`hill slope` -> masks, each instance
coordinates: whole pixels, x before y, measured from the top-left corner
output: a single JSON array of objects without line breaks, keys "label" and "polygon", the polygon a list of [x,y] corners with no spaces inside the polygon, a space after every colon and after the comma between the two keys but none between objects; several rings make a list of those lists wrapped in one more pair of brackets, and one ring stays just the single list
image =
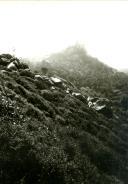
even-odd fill
[{"label": "hill slope", "polygon": [[[122,72],[120,72],[104,64],[97,59],[92,57],[88,55],[83,47],[79,45],[75,45],[77,46],[70,47],[59,53],[53,54],[45,60],[44,60],[36,66],[35,65],[34,70],[36,70],[43,74],[46,74],[50,76],[54,75],[58,75],[74,84],[83,94],[87,94],[93,96],[107,97],[113,101],[120,106],[124,106],[124,107],[123,108],[127,109],[128,107],[128,101],[126,100],[128,95],[128,76]],[[123,105],[122,101],[127,101]]]},{"label": "hill slope", "polygon": [[[12,184],[80,184],[84,183],[89,184],[95,183],[96,184],[126,184],[128,180],[127,171],[128,173],[128,140],[128,124],[127,111],[123,110],[114,104],[108,105],[113,113],[109,118],[105,112],[102,112],[93,106],[89,106],[89,102],[93,104],[93,102],[87,100],[87,95],[82,94],[78,86],[62,78],[62,75],[58,76],[52,76],[52,73],[48,76],[32,72],[28,67],[28,66],[10,55],[6,54],[0,56],[0,90],[1,94],[0,99],[0,140],[1,144],[0,151],[0,183]],[[97,105],[97,107],[103,107],[104,110],[104,105]],[[98,101],[101,100],[98,96]]]},{"label": "hill slope", "polygon": [[[110,79],[114,76],[117,71],[113,69],[98,61],[98,59],[88,56],[84,48],[78,45],[75,46],[71,47],[70,47],[64,50],[63,52],[54,54],[49,57],[48,60],[51,66],[52,70],[54,69],[56,73],[64,77],[73,82],[74,82],[77,87],[89,86],[89,87],[93,88],[98,91],[99,89],[103,92],[103,88],[109,88],[114,84],[110,84]],[[42,62],[43,65],[42,66],[45,64]]]}]

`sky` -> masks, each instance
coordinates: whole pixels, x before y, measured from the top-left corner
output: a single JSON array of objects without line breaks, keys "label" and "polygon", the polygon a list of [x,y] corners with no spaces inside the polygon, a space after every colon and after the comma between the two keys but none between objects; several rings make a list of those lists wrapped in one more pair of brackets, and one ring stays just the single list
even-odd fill
[{"label": "sky", "polygon": [[0,53],[10,53],[14,54],[19,57],[36,58],[40,59],[41,58],[52,53],[61,51],[67,47],[79,43],[84,45],[86,49],[88,54],[98,58],[101,61],[117,69],[128,68],[128,1],[57,1],[0,1]]}]

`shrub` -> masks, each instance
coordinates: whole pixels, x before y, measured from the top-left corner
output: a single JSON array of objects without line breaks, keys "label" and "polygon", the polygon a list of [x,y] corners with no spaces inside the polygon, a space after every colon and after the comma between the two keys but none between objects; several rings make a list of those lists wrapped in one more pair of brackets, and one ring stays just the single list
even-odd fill
[{"label": "shrub", "polygon": [[21,77],[17,79],[16,78],[16,82],[28,90],[34,92],[36,92],[35,87],[35,85],[31,82],[26,80],[25,78]]},{"label": "shrub", "polygon": [[26,115],[31,117],[31,116],[38,119],[39,120],[45,119],[44,118],[44,113],[37,108],[32,105],[33,104],[28,104],[25,111],[26,111]]},{"label": "shrub", "polygon": [[34,78],[35,75],[33,75],[35,74],[28,70],[21,70],[20,73],[21,76],[26,76],[32,78]]}]

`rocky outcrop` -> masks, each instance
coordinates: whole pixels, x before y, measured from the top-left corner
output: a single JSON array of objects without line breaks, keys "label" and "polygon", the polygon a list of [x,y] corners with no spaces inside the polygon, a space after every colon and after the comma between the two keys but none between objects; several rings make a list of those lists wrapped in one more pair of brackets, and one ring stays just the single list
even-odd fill
[{"label": "rocky outcrop", "polygon": [[22,64],[19,59],[9,54],[3,54],[1,55],[0,56],[0,66],[4,66],[4,69],[11,70],[9,71],[15,70],[28,69],[28,65],[22,62]]},{"label": "rocky outcrop", "polygon": [[67,94],[68,94],[78,99],[89,106],[91,108],[104,115],[109,118],[113,117],[112,116],[112,110],[109,99],[104,98],[94,97],[92,98],[87,96],[90,94],[92,94],[92,90],[88,89],[83,91],[84,90],[79,90],[74,87],[71,83],[66,80],[61,78],[58,76],[51,76],[49,77],[45,75],[38,74],[38,73],[36,74],[30,70],[27,64],[25,63],[19,62],[21,61],[17,58],[7,54],[2,54],[4,55],[0,55],[0,65],[2,65],[4,70],[1,70],[1,72],[6,73],[6,71],[9,72],[9,71],[14,73],[14,71],[19,73],[20,76],[24,77],[28,77],[31,79],[33,79],[37,89],[42,90],[54,90],[59,89],[64,91],[66,95]]},{"label": "rocky outcrop", "polygon": [[87,98],[88,104],[89,107],[94,109],[98,112],[103,114],[104,115],[109,118],[112,118],[113,114],[110,100],[109,100],[106,98],[92,97],[93,98],[89,97]]}]

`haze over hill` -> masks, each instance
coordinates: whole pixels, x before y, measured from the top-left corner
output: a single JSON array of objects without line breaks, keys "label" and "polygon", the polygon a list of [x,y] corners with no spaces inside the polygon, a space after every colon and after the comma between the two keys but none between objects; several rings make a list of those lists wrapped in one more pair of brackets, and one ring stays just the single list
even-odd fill
[{"label": "haze over hill", "polygon": [[[88,54],[83,46],[79,44],[74,45],[76,46],[69,47],[66,49],[58,53],[53,54],[43,60],[40,63],[34,64],[34,70],[38,70],[41,71],[41,68],[45,67],[49,69],[49,71],[67,79],[74,83],[77,87],[88,86],[92,88],[94,88],[94,90],[105,92],[106,90],[106,93],[111,93],[114,88],[118,88],[115,84],[119,85],[119,81],[115,79],[118,79],[118,75],[120,75],[120,83],[126,83],[127,79],[124,74],[98,60],[98,59],[93,57],[89,55]],[[33,69],[32,65],[31,64],[30,65]],[[126,87],[127,89],[127,84]]]},{"label": "haze over hill", "polygon": [[85,1],[67,1],[63,2],[55,1],[50,2],[32,1],[22,2],[18,1],[0,1],[0,21],[2,26],[0,30],[0,53],[15,53],[17,57],[21,57],[36,58],[36,60],[46,55],[56,52],[58,52],[65,48],[78,42],[84,44],[86,49],[89,54],[95,57],[109,65],[113,67],[118,69],[128,67],[128,56],[127,52],[128,44],[128,38],[127,34],[128,30],[127,22],[128,12],[128,1],[102,1],[95,2]]}]

